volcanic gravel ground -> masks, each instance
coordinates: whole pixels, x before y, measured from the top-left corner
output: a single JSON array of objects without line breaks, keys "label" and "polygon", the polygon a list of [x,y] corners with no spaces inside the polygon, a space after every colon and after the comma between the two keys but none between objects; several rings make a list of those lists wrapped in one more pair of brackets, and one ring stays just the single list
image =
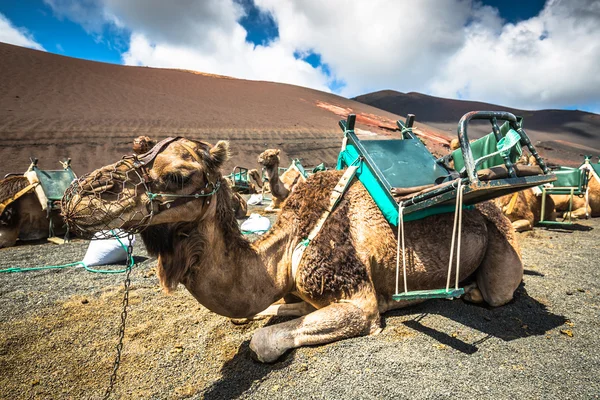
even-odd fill
[{"label": "volcanic gravel ground", "polygon": [[[384,315],[382,333],[376,336],[355,338],[320,346],[292,350],[278,362],[267,366],[253,361],[248,345],[254,331],[264,325],[284,321],[280,318],[236,325],[199,305],[183,287],[170,296],[160,292],[154,271],[155,259],[148,257],[139,240],[135,250],[137,265],[133,271],[123,357],[113,398],[130,399],[229,398],[280,399],[483,398],[507,399],[520,398],[598,398],[600,394],[600,272],[597,261],[600,251],[600,219],[580,222],[573,230],[543,230],[520,234],[525,268],[524,282],[509,305],[495,309],[468,304],[460,300],[435,300]],[[91,273],[79,268],[0,274],[0,398],[100,398],[106,388],[114,359],[123,293],[123,274],[111,275]],[[65,245],[35,244],[0,250],[0,268],[59,264],[81,260],[89,242],[77,240]]]}]

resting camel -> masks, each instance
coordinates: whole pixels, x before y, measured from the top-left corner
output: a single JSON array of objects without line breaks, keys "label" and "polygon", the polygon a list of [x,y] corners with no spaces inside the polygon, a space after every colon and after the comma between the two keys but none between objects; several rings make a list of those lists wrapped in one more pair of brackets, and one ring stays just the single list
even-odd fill
[{"label": "resting camel", "polygon": [[[573,199],[571,218],[584,218],[588,215],[592,217],[600,217],[600,182],[595,174],[590,174],[590,178],[588,185],[589,204],[586,211],[586,201],[585,197],[574,196]],[[550,197],[554,200],[555,206],[557,212],[564,212],[563,217],[567,218],[569,207],[570,195],[551,195]]]},{"label": "resting camel", "polygon": [[258,156],[258,163],[262,165],[265,169],[272,197],[271,204],[265,208],[265,212],[271,212],[279,210],[283,202],[289,195],[297,184],[306,181],[306,179],[297,168],[288,168],[283,174],[279,175],[280,153],[280,149],[267,149]]},{"label": "resting camel", "polygon": [[[536,194],[536,190],[532,188],[494,199],[496,204],[510,220],[515,231],[520,232],[533,230],[534,225],[540,221],[542,200],[541,196]],[[548,220],[554,220],[554,200],[547,195],[545,203],[544,219]],[[531,166],[537,165],[537,161],[533,155],[529,156],[523,155],[517,163],[521,165],[527,164]]]},{"label": "resting camel", "polygon": [[[247,174],[248,180],[248,188],[243,188],[239,190],[243,193],[254,194],[262,192],[263,184],[261,177],[257,169],[250,169]],[[230,186],[233,188],[234,184],[234,180],[231,174],[226,178]]]},{"label": "resting camel", "polygon": [[[532,230],[534,225],[540,221],[541,213],[541,196],[537,196],[533,189],[528,189],[508,195],[493,199],[497,206],[501,208],[503,212],[511,222],[515,231],[520,232]],[[547,195],[545,205],[545,219],[551,219],[554,212],[554,203],[551,197]]]},{"label": "resting camel", "polygon": [[[49,222],[46,212],[42,208],[36,195],[33,190],[29,190],[28,192],[9,204],[0,214],[0,248],[10,247],[15,245],[18,239],[23,241],[40,240],[48,237],[49,233]],[[29,186],[29,180],[24,176],[11,176],[0,181],[0,204],[7,200]],[[52,213],[51,215],[54,224],[56,233],[65,233],[62,228],[64,224],[58,213]]]},{"label": "resting camel", "polygon": [[[220,168],[228,157],[228,142],[220,141],[214,146],[203,142],[176,138],[159,144],[160,148],[144,168],[148,190],[137,190],[128,182],[137,174],[124,174],[134,166],[126,160],[98,169],[72,185],[63,198],[62,211],[71,228],[88,234],[109,228],[142,229],[141,235],[149,253],[158,257],[157,273],[162,287],[168,292],[183,284],[198,301],[213,312],[232,318],[248,318],[260,313],[295,316],[300,318],[257,329],[249,345],[259,361],[273,362],[290,349],[381,332],[380,313],[419,302],[394,302],[391,297],[395,290],[397,229],[388,223],[362,184],[354,180],[315,238],[308,246],[295,272],[291,269],[293,249],[307,236],[328,206],[332,190],[342,175],[342,171],[328,171],[316,174],[297,186],[284,203],[278,219],[270,231],[252,245],[242,236],[231,206],[231,190],[223,181]],[[463,213],[462,253],[459,280],[469,284],[464,299],[499,306],[509,302],[522,279],[523,271],[519,248],[509,221],[494,204],[487,202]],[[432,216],[405,224],[408,287],[413,290],[445,287],[453,222],[453,213]],[[165,208],[165,202],[173,198],[159,195],[190,195],[196,193],[209,193],[201,198],[183,197],[177,206]],[[289,294],[301,299],[300,303],[270,305]],[[173,174],[179,174],[185,186],[170,184]],[[102,191],[105,187],[122,190],[120,194]],[[147,196],[147,191],[159,194],[152,200]],[[149,210],[162,210],[149,218]]]}]

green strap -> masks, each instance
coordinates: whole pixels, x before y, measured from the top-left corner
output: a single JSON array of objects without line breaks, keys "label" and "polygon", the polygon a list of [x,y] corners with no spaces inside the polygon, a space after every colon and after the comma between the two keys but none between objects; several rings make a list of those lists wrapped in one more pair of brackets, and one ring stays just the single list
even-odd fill
[{"label": "green strap", "polygon": [[[77,266],[81,266],[89,272],[106,274],[110,274],[123,273],[132,268],[134,264],[134,260],[133,257],[128,257],[128,261],[126,269],[110,270],[94,269],[86,265],[81,261],[65,264],[59,265],[43,266],[27,268],[14,267],[0,270],[0,273],[6,273],[27,272],[40,270],[59,269],[67,268]],[[111,230],[111,232],[119,243],[125,252],[127,253],[127,248],[116,234]]]},{"label": "green strap", "polygon": [[[498,141],[496,148],[497,148],[497,151],[483,156],[475,160],[475,168],[484,161],[497,155],[500,155],[504,157],[508,156],[512,148],[520,142],[520,134],[512,129],[510,129],[504,137]],[[518,146],[519,155],[523,153]]]}]

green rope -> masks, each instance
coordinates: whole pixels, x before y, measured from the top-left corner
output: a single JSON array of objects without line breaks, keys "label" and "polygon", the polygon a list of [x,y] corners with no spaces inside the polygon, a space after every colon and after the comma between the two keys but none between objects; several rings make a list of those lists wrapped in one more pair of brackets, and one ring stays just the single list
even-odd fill
[{"label": "green rope", "polygon": [[[117,270],[110,270],[94,269],[86,265],[81,261],[59,265],[44,266],[27,268],[14,267],[1,270],[0,269],[0,273],[8,273],[25,272],[41,270],[57,269],[61,269],[66,268],[77,266],[82,266],[86,270],[93,273],[110,274],[123,273],[132,268],[134,264],[134,260],[133,257],[128,257],[128,263],[126,268]],[[111,229],[111,232],[119,243],[125,252],[127,253],[127,248],[115,233]]]},{"label": "green rope", "polygon": [[267,230],[250,231],[246,231],[242,230],[242,234],[246,235],[255,234],[263,234],[269,231]]}]

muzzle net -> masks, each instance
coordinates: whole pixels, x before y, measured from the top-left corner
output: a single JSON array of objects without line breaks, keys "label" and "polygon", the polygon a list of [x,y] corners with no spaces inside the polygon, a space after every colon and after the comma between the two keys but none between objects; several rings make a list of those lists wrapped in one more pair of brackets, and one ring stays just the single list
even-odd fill
[{"label": "muzzle net", "polygon": [[117,235],[124,237],[129,233],[139,233],[148,226],[153,216],[152,203],[149,198],[148,178],[143,168],[135,158],[128,157],[112,165],[83,176],[73,182],[65,192],[61,202],[62,214],[68,226],[70,231],[81,237],[91,239],[100,239],[111,238]]}]

